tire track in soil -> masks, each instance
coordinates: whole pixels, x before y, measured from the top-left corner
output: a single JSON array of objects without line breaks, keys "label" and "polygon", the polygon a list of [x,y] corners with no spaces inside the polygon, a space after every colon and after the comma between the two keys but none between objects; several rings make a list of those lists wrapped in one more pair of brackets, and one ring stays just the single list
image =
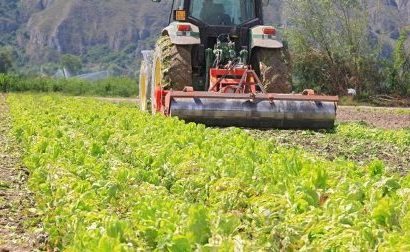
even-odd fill
[{"label": "tire track in soil", "polygon": [[398,108],[378,107],[356,106],[357,107],[349,106],[339,106],[337,114],[337,122],[364,122],[374,127],[388,129],[393,129],[393,130],[405,128],[410,128],[410,108]]},{"label": "tire track in soil", "polygon": [[9,113],[9,109],[6,103],[6,95],[0,93],[0,184],[0,252],[13,251],[30,251],[40,247],[40,243],[44,236],[38,233],[31,232],[36,226],[36,217],[33,196],[27,188],[28,171],[21,165],[21,152],[16,141],[9,134],[11,125],[11,121]]}]

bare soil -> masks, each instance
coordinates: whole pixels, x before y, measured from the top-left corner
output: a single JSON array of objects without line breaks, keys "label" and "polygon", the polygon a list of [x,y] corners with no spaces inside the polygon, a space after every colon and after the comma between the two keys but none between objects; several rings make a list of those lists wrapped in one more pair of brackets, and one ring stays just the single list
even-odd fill
[{"label": "bare soil", "polygon": [[396,108],[374,107],[360,106],[356,107],[352,106],[339,106],[337,114],[337,122],[364,122],[369,125],[380,128],[393,129],[410,128],[410,108]]},{"label": "bare soil", "polygon": [[33,197],[27,187],[28,172],[21,164],[21,151],[14,139],[10,136],[9,132],[11,124],[8,107],[5,101],[5,95],[0,93],[0,185],[0,252],[13,251],[31,251],[39,247],[38,242],[40,238],[41,241],[41,235],[35,234],[36,218]]}]

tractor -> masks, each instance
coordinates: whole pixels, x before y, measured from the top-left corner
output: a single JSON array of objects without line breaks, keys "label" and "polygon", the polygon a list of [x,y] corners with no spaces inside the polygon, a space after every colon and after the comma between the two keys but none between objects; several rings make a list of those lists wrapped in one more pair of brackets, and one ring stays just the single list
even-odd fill
[{"label": "tractor", "polygon": [[[202,123],[211,126],[227,126],[269,128],[299,128],[308,129],[333,128],[335,120],[338,100],[337,96],[316,95],[313,90],[306,90],[299,94],[292,93],[290,56],[286,45],[275,27],[264,24],[263,9],[268,7],[269,0],[173,0],[169,25],[163,29],[161,35],[157,41],[154,51],[143,51],[144,59],[141,64],[139,85],[141,109],[170,116],[175,116],[188,122]],[[156,3],[162,0],[151,0]]]}]

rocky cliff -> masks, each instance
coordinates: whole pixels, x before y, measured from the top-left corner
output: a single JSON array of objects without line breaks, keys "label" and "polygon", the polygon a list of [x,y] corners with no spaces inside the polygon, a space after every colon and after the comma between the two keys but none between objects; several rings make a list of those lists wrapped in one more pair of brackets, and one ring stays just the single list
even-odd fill
[{"label": "rocky cliff", "polygon": [[395,41],[399,38],[400,34],[400,28],[410,25],[410,0],[382,0],[377,1],[371,0],[369,2],[370,24],[373,35],[379,39],[382,43],[382,51],[383,55],[387,57],[391,55]]},{"label": "rocky cliff", "polygon": [[41,1],[41,4],[36,3],[42,9],[32,15],[28,22],[27,27],[29,34],[29,40],[27,44],[27,52],[32,59],[41,60],[41,52],[45,49],[59,52],[77,54],[82,54],[86,53],[88,48],[99,45],[105,45],[112,50],[119,51],[125,48],[131,44],[139,45],[141,41],[145,40],[157,33],[161,27],[166,24],[167,7],[166,4],[155,4],[150,1],[146,1],[143,5],[141,1],[119,0],[108,0],[104,1],[98,0],[56,0],[52,1]]},{"label": "rocky cliff", "polygon": [[[147,42],[154,38],[168,21],[170,0],[159,3],[153,3],[149,0],[0,0],[0,45],[10,44],[18,47],[27,54],[30,63],[43,63],[49,61],[55,61],[61,53],[67,53],[81,55],[88,55],[93,48],[104,48],[103,52],[117,52],[130,58],[136,57],[135,53],[141,49],[150,47],[153,43]],[[391,50],[391,45],[398,37],[400,27],[410,24],[410,0],[369,0],[369,5],[371,25],[374,35],[386,42],[387,51]],[[273,0],[265,14],[266,23],[281,24],[282,0]]]}]

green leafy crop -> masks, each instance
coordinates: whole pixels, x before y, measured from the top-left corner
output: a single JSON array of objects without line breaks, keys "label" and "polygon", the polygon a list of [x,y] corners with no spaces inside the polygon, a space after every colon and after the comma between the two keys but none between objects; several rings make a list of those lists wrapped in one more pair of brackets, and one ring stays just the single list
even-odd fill
[{"label": "green leafy crop", "polygon": [[395,250],[408,251],[410,247],[410,177],[388,176],[379,161],[363,167],[351,162],[339,160],[331,162],[302,151],[277,147],[271,141],[256,140],[240,129],[224,130],[206,128],[201,125],[187,124],[174,118],[148,115],[128,106],[119,106],[90,99],[77,99],[54,95],[48,96],[13,94],[8,97],[13,119],[13,133],[25,150],[24,162],[31,172],[30,185],[35,195],[45,228],[50,237],[50,245],[68,251],[189,251],[197,249],[201,251],[271,251],[284,250],[344,251]]}]

